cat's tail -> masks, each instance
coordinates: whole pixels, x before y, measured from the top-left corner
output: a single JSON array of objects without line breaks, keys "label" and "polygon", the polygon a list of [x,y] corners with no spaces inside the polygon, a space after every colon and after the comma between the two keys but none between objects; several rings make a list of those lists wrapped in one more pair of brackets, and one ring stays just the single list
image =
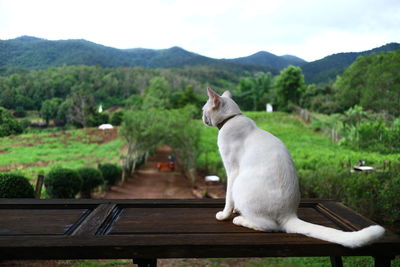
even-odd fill
[{"label": "cat's tail", "polygon": [[292,217],[284,224],[282,228],[288,233],[297,233],[305,235],[311,237],[331,242],[340,244],[346,247],[354,248],[363,246],[372,243],[377,240],[384,236],[385,230],[384,228],[378,225],[370,226],[358,231],[352,232],[346,232],[339,230],[306,222],[296,217]]}]

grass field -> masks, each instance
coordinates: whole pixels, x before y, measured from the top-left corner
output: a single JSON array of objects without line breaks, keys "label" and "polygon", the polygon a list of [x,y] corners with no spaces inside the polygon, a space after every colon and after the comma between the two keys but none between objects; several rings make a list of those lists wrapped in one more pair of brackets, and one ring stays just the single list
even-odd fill
[{"label": "grass field", "polygon": [[121,150],[125,142],[118,137],[118,129],[104,131],[92,128],[82,130],[74,130],[45,133],[25,134],[17,136],[4,137],[0,139],[0,172],[11,171],[17,171],[25,175],[30,179],[35,179],[39,172],[47,172],[52,168],[56,167],[77,168],[84,166],[96,167],[100,163],[110,162],[115,163],[119,162],[121,158]]},{"label": "grass field", "polygon": [[[400,154],[390,154],[386,155],[364,151],[356,151],[338,145],[332,142],[326,137],[313,131],[310,126],[303,123],[294,116],[278,112],[273,113],[257,112],[246,112],[246,115],[255,121],[260,128],[268,131],[282,140],[288,148],[292,156],[298,170],[314,170],[327,167],[338,168],[342,168],[342,163],[354,165],[361,160],[365,160],[367,164],[378,168],[382,167],[384,159],[393,162],[400,162]],[[201,154],[198,160],[198,164],[200,168],[209,169],[209,171],[225,176],[224,171],[220,169],[223,168],[217,148],[217,129],[204,126],[202,130],[200,150]]]}]

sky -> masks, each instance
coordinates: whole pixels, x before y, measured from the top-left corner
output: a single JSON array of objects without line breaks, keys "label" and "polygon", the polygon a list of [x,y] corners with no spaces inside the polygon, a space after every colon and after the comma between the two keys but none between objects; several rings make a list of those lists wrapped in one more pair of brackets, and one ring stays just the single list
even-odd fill
[{"label": "sky", "polygon": [[266,51],[278,55],[291,54],[309,61],[313,61],[335,53],[344,52],[357,52],[371,49],[392,42],[400,42],[400,0],[218,0],[111,0],[0,0],[0,39],[4,40],[26,35],[52,40],[67,39],[83,39],[107,46],[124,49],[138,47],[156,49],[161,49],[178,46],[195,53],[214,58],[233,58],[247,56],[260,51]]}]

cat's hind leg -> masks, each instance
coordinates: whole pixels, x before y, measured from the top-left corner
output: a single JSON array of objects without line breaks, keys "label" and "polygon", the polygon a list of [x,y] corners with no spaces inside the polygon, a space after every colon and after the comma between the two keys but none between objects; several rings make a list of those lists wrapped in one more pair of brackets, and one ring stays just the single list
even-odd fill
[{"label": "cat's hind leg", "polygon": [[233,223],[236,225],[246,227],[255,230],[262,231],[262,229],[258,227],[254,224],[252,223],[244,217],[242,216],[238,216],[233,219]]},{"label": "cat's hind leg", "polygon": [[238,216],[233,219],[233,223],[236,225],[246,227],[254,230],[261,231],[279,231],[279,228],[276,222],[267,218],[258,218],[254,220],[250,220],[246,217],[245,217],[241,215],[239,216]]}]

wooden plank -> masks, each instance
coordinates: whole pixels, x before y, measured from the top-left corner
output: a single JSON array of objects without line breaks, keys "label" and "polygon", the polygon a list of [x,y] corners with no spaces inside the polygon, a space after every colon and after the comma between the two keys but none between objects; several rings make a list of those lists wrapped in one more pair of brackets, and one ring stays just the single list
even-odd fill
[{"label": "wooden plank", "polygon": [[124,208],[118,219],[113,226],[109,234],[122,234],[145,233],[220,233],[255,232],[247,228],[235,226],[229,221],[217,221],[215,218],[215,214],[221,209],[217,208],[132,208]]},{"label": "wooden plank", "polygon": [[80,223],[72,233],[74,235],[80,235],[85,236],[94,235],[103,222],[104,222],[111,212],[116,206],[116,204],[100,204],[91,213],[85,220]]},{"label": "wooden plank", "polygon": [[[247,232],[256,233],[256,231],[243,227],[236,226],[232,222],[232,218],[223,222],[215,220],[215,215],[221,208],[136,208],[134,205],[123,208],[121,213],[108,233],[113,234],[156,233],[238,233]],[[337,225],[312,208],[299,208],[299,214],[300,218],[322,225],[339,229]]]},{"label": "wooden plank", "polygon": [[375,225],[376,223],[369,219],[361,215],[338,202],[328,201],[321,201],[318,205],[319,209],[324,211],[325,213],[330,215],[333,218],[348,226],[350,228],[354,230],[358,230],[362,229],[371,225]]},{"label": "wooden plank", "polygon": [[300,206],[298,210],[298,217],[303,220],[306,221],[321,225],[341,230],[348,230],[348,228],[346,228],[340,225],[335,221],[328,217],[318,209],[318,205],[316,205],[312,207],[304,207]]},{"label": "wooden plank", "polygon": [[88,209],[11,209],[0,209],[0,236],[32,235],[62,235],[66,233],[79,219],[87,214]]}]

